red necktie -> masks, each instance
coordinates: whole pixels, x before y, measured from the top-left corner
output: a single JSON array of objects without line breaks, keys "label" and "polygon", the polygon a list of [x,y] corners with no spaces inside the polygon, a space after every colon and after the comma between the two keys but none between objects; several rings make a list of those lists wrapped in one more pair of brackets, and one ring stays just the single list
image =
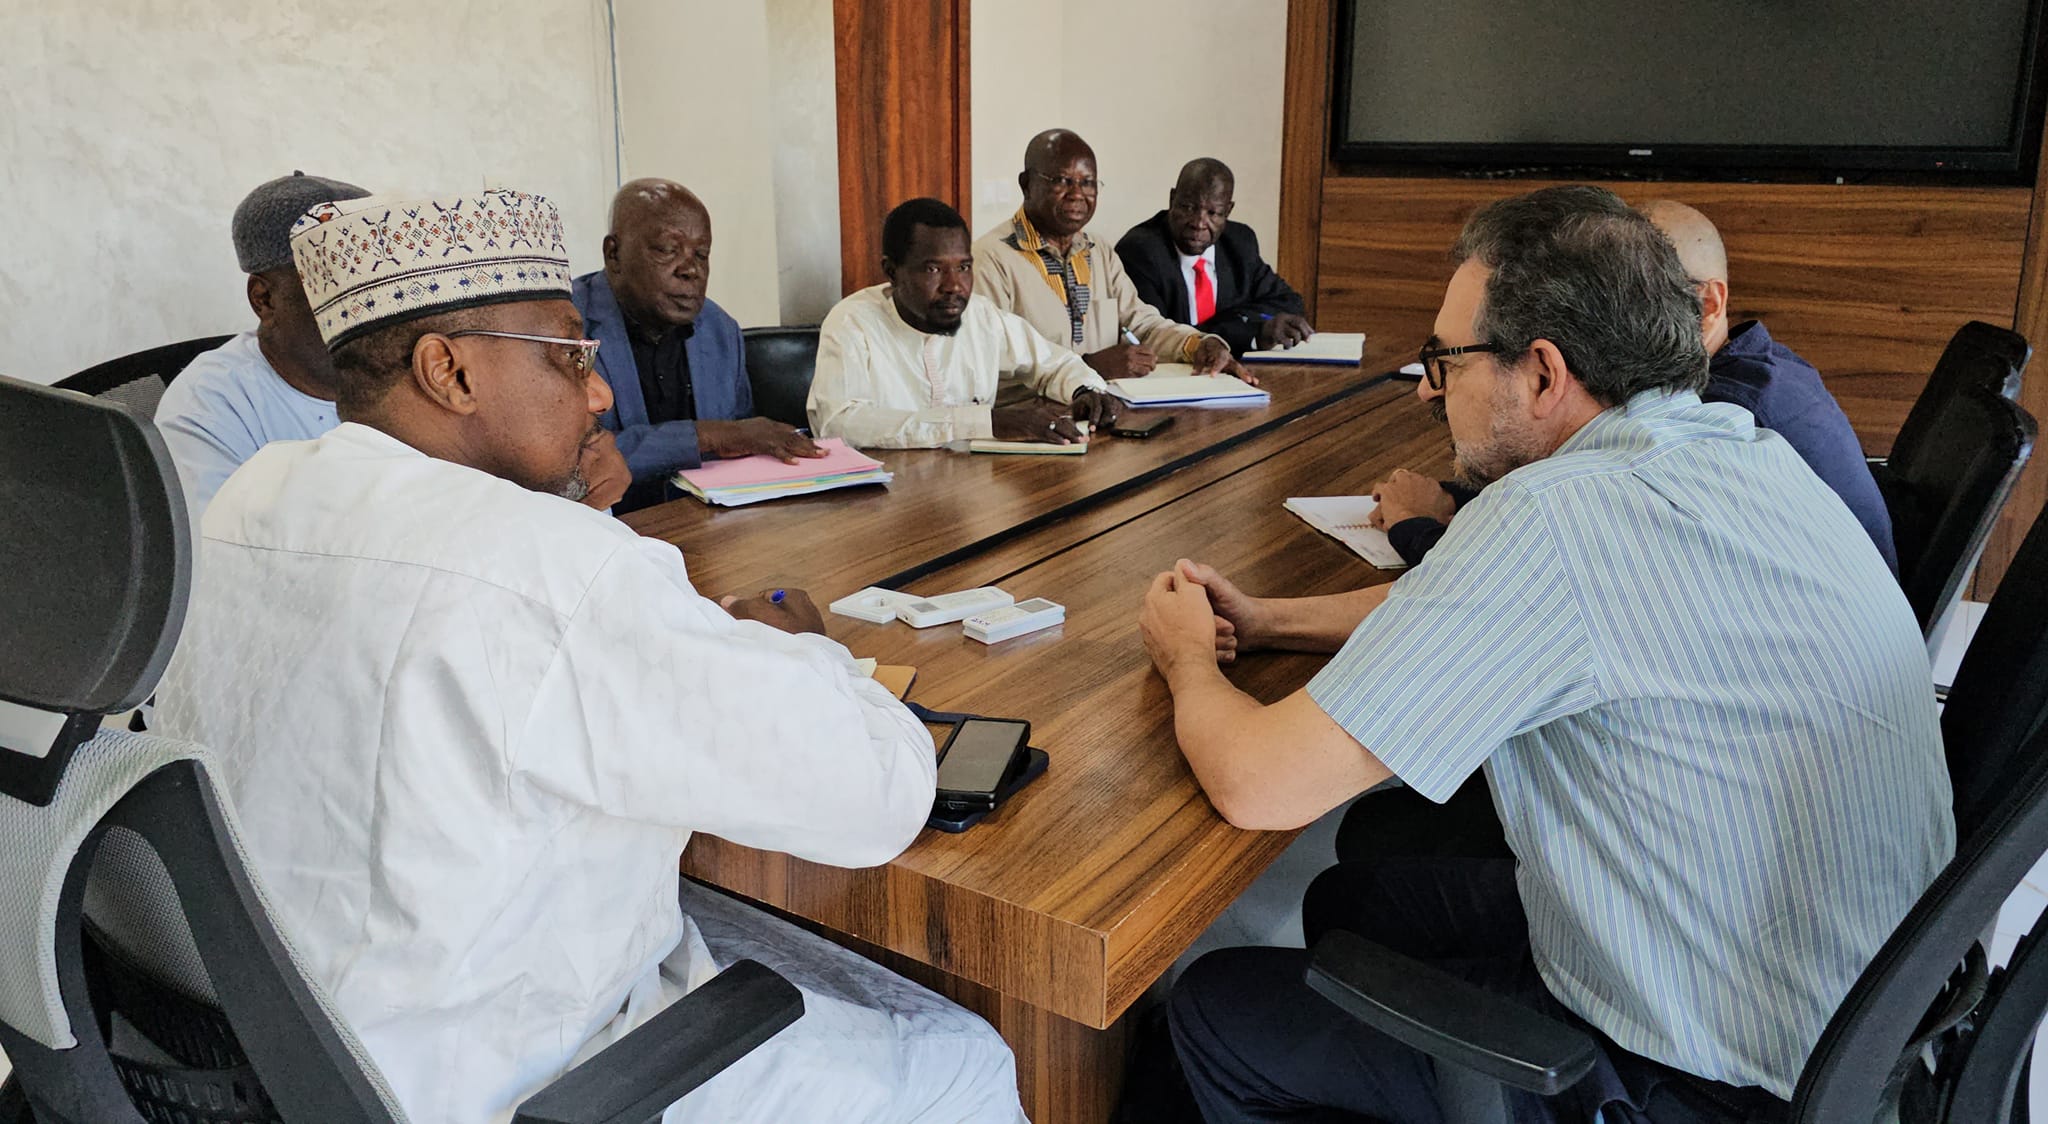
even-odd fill
[{"label": "red necktie", "polygon": [[1194,320],[1196,324],[1204,323],[1215,315],[1215,298],[1214,287],[1208,272],[1208,264],[1205,258],[1197,258],[1193,264],[1194,274]]}]

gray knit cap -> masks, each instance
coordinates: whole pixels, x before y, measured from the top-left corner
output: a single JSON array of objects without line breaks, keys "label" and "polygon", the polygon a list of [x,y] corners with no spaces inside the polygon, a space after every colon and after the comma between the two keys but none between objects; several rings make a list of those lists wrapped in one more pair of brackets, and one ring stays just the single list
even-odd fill
[{"label": "gray knit cap", "polygon": [[293,171],[292,175],[276,178],[255,188],[235,209],[231,227],[233,243],[240,267],[245,274],[258,274],[293,265],[290,236],[294,223],[317,204],[363,198],[370,193],[359,186]]}]

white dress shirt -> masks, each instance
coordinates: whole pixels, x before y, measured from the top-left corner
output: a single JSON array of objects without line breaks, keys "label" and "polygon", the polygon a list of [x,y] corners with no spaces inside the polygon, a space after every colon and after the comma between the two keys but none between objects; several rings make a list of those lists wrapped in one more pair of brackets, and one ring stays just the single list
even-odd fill
[{"label": "white dress shirt", "polygon": [[[836,642],[735,619],[691,588],[680,552],[591,509],[417,451],[379,430],[347,422],[318,440],[267,445],[223,486],[206,512],[184,636],[159,693],[163,731],[213,748],[272,906],[312,975],[328,990],[415,1121],[502,1124],[519,1101],[716,970],[713,956],[678,904],[677,861],[693,830],[838,866],[883,864],[911,843],[933,804],[936,768],[930,734]],[[842,1100],[797,1080],[821,1100],[792,1118],[927,1119],[897,1103],[855,1118],[837,1115]],[[986,1118],[950,1104],[929,1119],[1015,1119],[1015,1086]],[[953,1037],[994,1036],[976,1019],[942,1001]],[[787,1061],[780,1077],[835,1058],[831,1040]]]},{"label": "white dress shirt", "polygon": [[1183,280],[1188,292],[1188,305],[1190,322],[1196,324],[1201,322],[1196,286],[1195,262],[1202,261],[1210,283],[1213,304],[1212,313],[1220,310],[1220,304],[1217,300],[1216,248],[1213,242],[1199,255],[1178,254]]},{"label": "white dress shirt", "polygon": [[969,298],[959,329],[951,334],[928,334],[905,323],[895,305],[889,284],[862,289],[839,302],[825,318],[807,412],[817,437],[840,437],[859,447],[934,448],[955,440],[992,437],[992,412],[1000,385],[1013,378],[1041,396],[1066,404],[1081,389],[1107,390],[1105,382],[1078,355],[1047,340],[1027,322],[977,295]]}]

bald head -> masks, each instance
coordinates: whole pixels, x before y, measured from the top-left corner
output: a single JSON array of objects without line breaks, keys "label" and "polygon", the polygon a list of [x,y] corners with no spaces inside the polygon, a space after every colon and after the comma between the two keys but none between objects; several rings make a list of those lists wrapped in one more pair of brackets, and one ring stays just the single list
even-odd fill
[{"label": "bald head", "polygon": [[1702,332],[1709,355],[1718,352],[1727,340],[1729,328],[1727,255],[1718,230],[1706,216],[1691,206],[1672,200],[1657,200],[1644,205],[1640,211],[1662,231],[1677,251],[1681,264],[1698,288],[1702,307]]},{"label": "bald head", "polygon": [[1644,205],[1641,210],[1672,242],[1687,273],[1697,282],[1716,280],[1726,283],[1728,277],[1726,252],[1717,228],[1706,216],[1691,206],[1673,200],[1659,200]]},{"label": "bald head", "polygon": [[1093,218],[1099,194],[1094,150],[1074,132],[1055,128],[1039,133],[1028,142],[1024,157],[1024,170],[1019,177],[1025,215],[1040,234],[1063,248]]},{"label": "bald head", "polygon": [[617,237],[623,228],[656,216],[666,217],[681,212],[702,216],[708,224],[708,209],[694,193],[679,183],[659,178],[642,178],[625,183],[614,196],[610,207],[608,233]]},{"label": "bald head", "polygon": [[1181,169],[1175,185],[1175,192],[1189,198],[1200,198],[1219,190],[1227,196],[1234,193],[1234,175],[1227,165],[1214,158],[1202,157],[1187,162]]},{"label": "bald head", "polygon": [[1169,235],[1180,254],[1191,256],[1203,255],[1222,233],[1234,206],[1234,177],[1227,165],[1213,158],[1201,157],[1190,161],[1183,166],[1169,196],[1166,218]]},{"label": "bald head", "polygon": [[705,301],[712,239],[709,212],[700,199],[680,184],[664,179],[639,179],[623,184],[612,201],[608,233],[603,242],[606,279],[620,308],[638,327],[658,335],[673,327],[693,323]]}]

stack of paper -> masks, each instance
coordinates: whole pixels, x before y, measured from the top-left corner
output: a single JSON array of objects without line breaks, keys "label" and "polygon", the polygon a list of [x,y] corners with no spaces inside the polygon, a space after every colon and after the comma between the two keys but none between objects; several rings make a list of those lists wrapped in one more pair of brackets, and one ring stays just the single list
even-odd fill
[{"label": "stack of paper", "polygon": [[1404,569],[1407,564],[1393,548],[1385,532],[1371,527],[1369,520],[1378,503],[1372,496],[1349,496],[1345,497],[1300,497],[1287,499],[1283,506],[1319,531],[1338,540],[1378,569]]},{"label": "stack of paper", "polygon": [[1277,348],[1245,352],[1240,358],[1245,362],[1265,362],[1356,365],[1361,359],[1366,338],[1365,333],[1318,332],[1308,339],[1290,348]]},{"label": "stack of paper", "polygon": [[801,458],[794,464],[786,464],[770,456],[762,455],[715,461],[696,469],[678,472],[673,481],[678,488],[712,505],[739,506],[772,499],[869,484],[887,484],[893,477],[881,463],[846,446],[842,439],[826,438],[816,443],[828,453],[821,459]]},{"label": "stack of paper", "polygon": [[1198,375],[1186,364],[1162,364],[1151,374],[1143,377],[1108,380],[1110,391],[1134,407],[1156,407],[1186,405],[1242,405],[1253,406],[1267,404],[1270,399],[1268,393],[1228,374]]}]

